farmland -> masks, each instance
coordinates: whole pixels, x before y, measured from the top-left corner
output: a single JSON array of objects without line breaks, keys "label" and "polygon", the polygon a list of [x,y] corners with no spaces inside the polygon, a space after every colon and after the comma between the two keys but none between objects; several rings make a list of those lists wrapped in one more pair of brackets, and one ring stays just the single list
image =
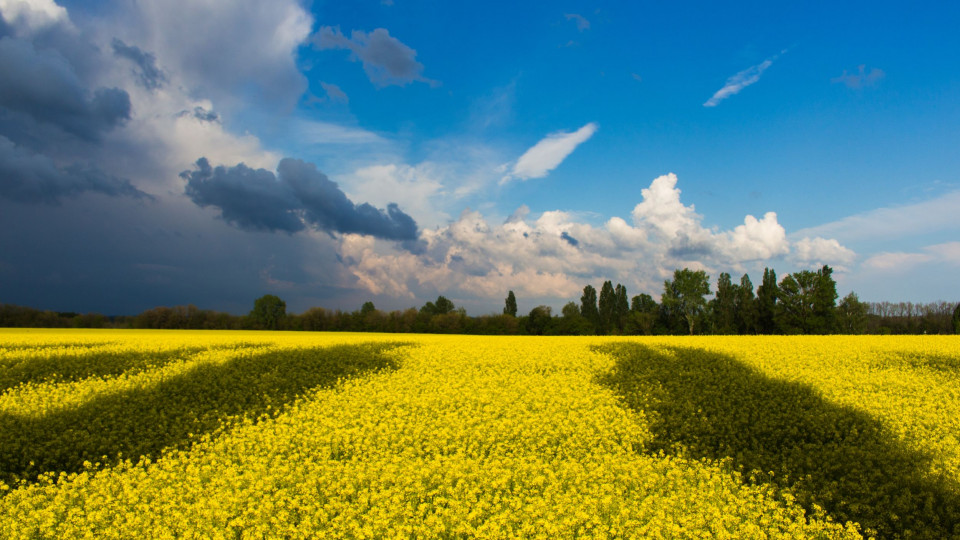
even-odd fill
[{"label": "farmland", "polygon": [[0,330],[0,538],[114,537],[194,538],[629,537],[693,537],[942,538],[960,535],[960,342],[954,337],[695,337],[691,338],[505,337],[318,333]]}]

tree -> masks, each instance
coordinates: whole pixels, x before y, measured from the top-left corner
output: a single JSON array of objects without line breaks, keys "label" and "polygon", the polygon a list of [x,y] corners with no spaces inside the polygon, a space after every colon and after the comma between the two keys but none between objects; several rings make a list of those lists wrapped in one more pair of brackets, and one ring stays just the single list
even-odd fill
[{"label": "tree", "polygon": [[255,300],[254,307],[249,316],[257,327],[263,329],[275,330],[279,328],[283,322],[286,316],[285,309],[286,307],[285,302],[275,295],[265,295]]},{"label": "tree", "polygon": [[600,320],[598,305],[597,292],[595,288],[590,285],[586,285],[583,290],[583,294],[581,297],[581,304],[580,313],[593,328],[595,334],[599,328]]},{"label": "tree", "polygon": [[574,302],[571,301],[564,305],[561,312],[563,316],[556,321],[557,332],[566,335],[591,335],[594,331],[592,325],[581,315],[579,306]]},{"label": "tree", "polygon": [[428,302],[421,308],[420,312],[426,315],[432,316],[435,315],[445,315],[455,310],[455,305],[447,298],[441,295],[437,298],[436,302]]},{"label": "tree", "polygon": [[362,306],[360,312],[361,316],[365,316],[376,311],[375,304],[371,301],[366,301]]},{"label": "tree", "polygon": [[736,332],[742,335],[755,333],[757,330],[757,314],[753,286],[748,274],[744,274],[741,278],[740,284],[738,288],[735,300],[735,320]]},{"label": "tree", "polygon": [[953,330],[955,334],[960,334],[960,304],[959,302],[953,312],[951,320]]},{"label": "tree", "polygon": [[599,326],[600,334],[605,335],[610,333],[615,323],[616,293],[611,281],[608,280],[603,283],[599,297]]},{"label": "tree", "polygon": [[823,334],[835,333],[837,324],[836,303],[838,296],[836,289],[836,283],[832,277],[833,270],[828,265],[824,265],[817,271],[813,294],[812,309],[814,318],[812,331],[816,333]]},{"label": "tree", "polygon": [[546,333],[552,320],[550,307],[541,305],[532,309],[526,320],[526,329],[529,335],[542,335]]},{"label": "tree", "polygon": [[615,289],[614,318],[616,327],[619,333],[623,333],[627,319],[629,315],[630,309],[626,288],[622,285],[618,283]]},{"label": "tree", "polygon": [[858,297],[853,291],[843,298],[837,307],[837,327],[841,333],[850,334],[862,334],[866,330],[867,320],[867,304],[859,301]]},{"label": "tree", "polygon": [[671,316],[680,318],[685,322],[690,335],[693,335],[705,310],[706,302],[704,296],[710,294],[709,279],[704,270],[695,271],[685,268],[675,270],[673,280],[665,280],[664,285],[664,293],[662,297],[662,304]]},{"label": "tree", "polygon": [[454,303],[442,295],[438,297],[435,305],[437,314],[443,315],[454,311],[455,307]]},{"label": "tree", "polygon": [[653,334],[659,315],[659,306],[655,300],[649,295],[644,293],[631,298],[630,320],[630,333],[649,335]]},{"label": "tree", "polygon": [[737,287],[732,284],[731,275],[725,272],[720,274],[717,283],[717,291],[713,300],[709,303],[710,311],[714,332],[720,334],[732,334],[737,332],[735,317],[736,315],[736,301],[738,293]]},{"label": "tree", "polygon": [[809,270],[805,270],[786,275],[779,285],[776,321],[781,332],[788,334],[806,334],[813,333],[818,326],[815,318],[814,307],[814,300],[818,274]]},{"label": "tree", "polygon": [[505,306],[503,310],[503,314],[512,316],[516,317],[518,309],[516,298],[514,292],[510,290],[507,297],[505,301]]},{"label": "tree", "polygon": [[776,310],[779,290],[775,271],[773,269],[765,268],[761,285],[757,289],[756,305],[757,329],[760,334],[771,334],[775,333],[777,329],[776,316]]}]

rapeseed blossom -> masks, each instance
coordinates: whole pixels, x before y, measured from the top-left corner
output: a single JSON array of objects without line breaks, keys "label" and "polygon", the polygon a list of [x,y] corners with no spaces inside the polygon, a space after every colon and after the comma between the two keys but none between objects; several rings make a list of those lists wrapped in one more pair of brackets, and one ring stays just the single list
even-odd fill
[{"label": "rapeseed blossom", "polygon": [[[0,335],[0,381],[11,381],[0,396],[0,429],[9,437],[22,425],[39,441],[46,427],[61,426],[64,418],[76,419],[76,430],[105,425],[106,429],[62,440],[104,453],[79,465],[49,458],[50,448],[27,441],[16,447],[35,451],[33,468],[1,453],[13,447],[0,442],[0,462],[19,467],[20,479],[7,480],[0,498],[0,538],[180,538],[410,538],[414,537],[549,538],[701,537],[858,538],[863,529],[853,522],[842,523],[781,483],[760,480],[731,454],[711,456],[682,445],[702,440],[678,437],[671,446],[661,431],[671,412],[655,401],[667,395],[650,386],[613,378],[625,364],[618,344],[677,354],[673,346],[726,355],[770,378],[811,386],[826,403],[853,408],[878,419],[906,445],[932,456],[922,474],[960,479],[955,423],[960,403],[949,358],[957,358],[958,342],[952,339],[802,338],[553,338],[244,332],[2,331]],[[135,429],[140,418],[170,423],[184,435],[170,438],[164,431]],[[111,447],[148,448],[147,455],[117,454]],[[145,433],[157,439],[154,444],[131,444]],[[677,426],[692,436],[704,432]],[[94,420],[92,413],[117,419]],[[313,372],[328,374],[310,382]]]}]

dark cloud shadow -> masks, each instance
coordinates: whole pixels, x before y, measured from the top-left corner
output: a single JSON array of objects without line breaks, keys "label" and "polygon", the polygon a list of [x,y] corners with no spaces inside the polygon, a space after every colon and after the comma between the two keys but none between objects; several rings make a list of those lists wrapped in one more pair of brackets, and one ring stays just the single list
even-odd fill
[{"label": "dark cloud shadow", "polygon": [[[118,375],[122,373],[134,373],[163,366],[168,363],[179,360],[205,349],[201,347],[187,347],[168,350],[148,352],[129,351],[115,352],[100,352],[89,346],[89,350],[82,354],[56,354],[35,358],[29,358],[13,363],[0,363],[0,393],[23,383],[64,382],[74,381],[89,377]],[[238,347],[229,347],[234,350],[249,347],[243,344]],[[33,350],[44,350],[39,347]]]},{"label": "dark cloud shadow", "polygon": [[131,390],[98,398],[77,407],[38,417],[0,414],[0,481],[12,483],[18,480],[35,481],[39,474],[80,471],[85,461],[107,465],[126,458],[158,457],[164,450],[189,447],[196,436],[215,431],[236,416],[257,418],[265,414],[274,415],[313,387],[333,387],[338,381],[375,370],[397,368],[396,361],[386,352],[405,344],[387,343],[342,346],[253,354],[240,351],[235,358],[220,364],[201,364],[185,373],[162,382],[151,388]]},{"label": "dark cloud shadow", "polygon": [[772,379],[730,356],[691,348],[671,348],[667,354],[638,344],[616,344],[598,349],[615,357],[617,366],[600,381],[616,390],[629,407],[644,411],[655,437],[646,451],[661,451],[714,460],[728,459],[755,482],[772,484],[793,494],[811,516],[819,505],[835,522],[855,521],[881,538],[956,538],[960,533],[960,487],[954,478],[933,478],[925,471],[933,458],[904,445],[880,421],[854,408],[829,403],[811,386]]}]

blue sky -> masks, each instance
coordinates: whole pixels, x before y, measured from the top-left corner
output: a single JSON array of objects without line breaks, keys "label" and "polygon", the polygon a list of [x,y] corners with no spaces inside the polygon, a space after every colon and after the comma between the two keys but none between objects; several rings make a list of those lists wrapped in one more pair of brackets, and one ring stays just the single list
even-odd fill
[{"label": "blue sky", "polygon": [[0,301],[58,310],[134,313],[158,305],[190,304],[244,313],[258,295],[278,294],[294,312],[313,306],[354,309],[367,299],[386,309],[418,306],[442,293],[475,314],[499,311],[508,290],[516,291],[522,312],[542,303],[556,308],[606,279],[658,296],[674,268],[685,267],[750,275],[756,285],[766,265],[783,274],[828,263],[835,268],[841,294],[855,290],[863,300],[957,301],[952,279],[960,266],[960,34],[960,9],[951,4],[861,3],[643,4],[622,2],[497,3],[230,1],[146,0],[139,2],[0,1]]}]

